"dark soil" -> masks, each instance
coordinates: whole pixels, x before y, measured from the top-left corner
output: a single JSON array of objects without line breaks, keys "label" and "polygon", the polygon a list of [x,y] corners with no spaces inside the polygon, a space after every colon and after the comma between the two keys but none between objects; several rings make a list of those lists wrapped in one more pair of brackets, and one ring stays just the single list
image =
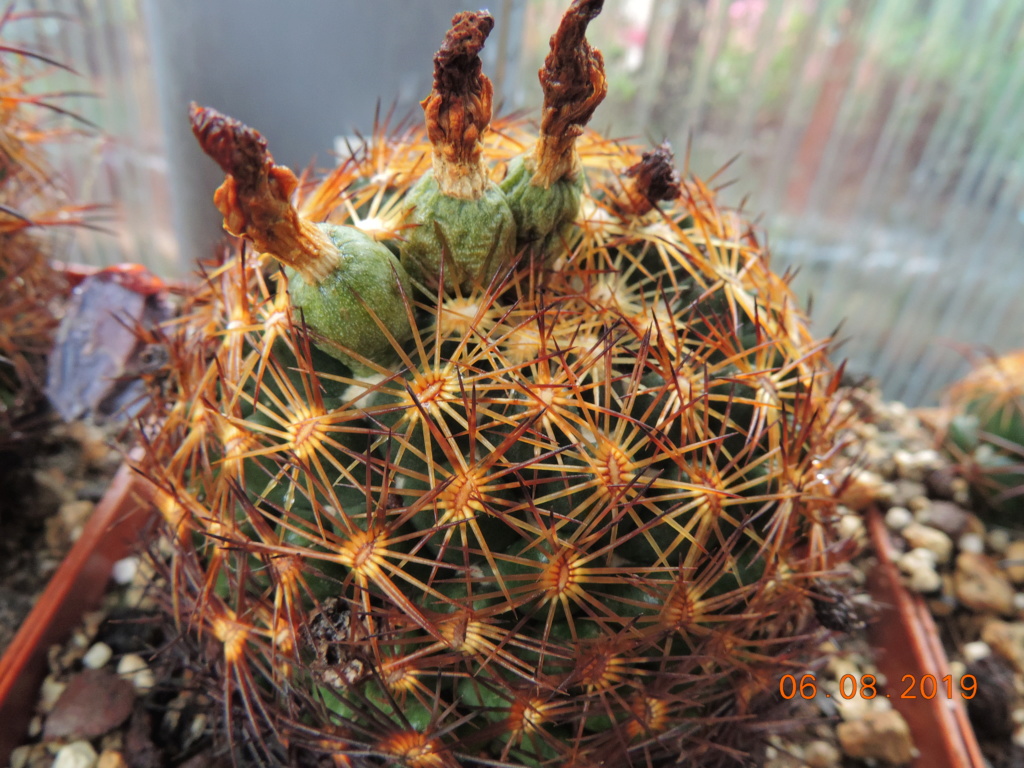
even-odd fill
[{"label": "dark soil", "polygon": [[24,437],[0,452],[0,653],[6,647],[82,528],[96,502],[101,498],[121,458],[116,439],[117,427],[99,428],[80,423],[60,425],[51,414],[36,416],[31,429],[26,429]]}]

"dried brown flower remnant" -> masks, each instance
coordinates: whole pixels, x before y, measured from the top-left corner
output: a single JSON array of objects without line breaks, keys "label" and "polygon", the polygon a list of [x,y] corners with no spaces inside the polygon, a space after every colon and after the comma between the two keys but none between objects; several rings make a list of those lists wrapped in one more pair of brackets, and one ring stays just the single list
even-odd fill
[{"label": "dried brown flower remnant", "polygon": [[575,148],[575,141],[607,93],[602,54],[590,46],[585,38],[586,27],[603,9],[603,0],[575,0],[562,18],[558,31],[551,37],[550,52],[539,75],[544,97],[540,135],[536,150],[536,170],[532,183],[547,188],[562,178],[574,178],[579,171],[579,161]]},{"label": "dried brown flower remnant", "polygon": [[203,149],[228,175],[214,195],[215,206],[223,215],[225,229],[233,235],[248,238],[259,251],[269,253],[283,263],[293,268],[310,284],[321,282],[339,263],[338,250],[327,235],[313,223],[301,218],[289,199],[298,182],[295,175],[288,167],[275,164],[264,137],[256,130],[214,109],[201,107],[193,102],[190,106],[190,120],[193,132]]},{"label": "dried brown flower remnant", "polygon": [[674,165],[674,157],[670,144],[666,141],[652,151],[642,153],[641,161],[628,168],[623,174],[629,179],[624,183],[623,192],[616,203],[624,213],[638,216],[650,211],[658,201],[670,201],[676,199],[681,192],[679,175]]},{"label": "dried brown flower remnant", "polygon": [[431,94],[421,102],[425,115],[428,136],[433,146],[434,172],[442,192],[450,196],[466,199],[478,199],[484,192],[488,178],[483,164],[481,139],[491,119],[493,96],[493,87],[489,79],[483,74],[479,54],[494,24],[493,18],[486,11],[456,13],[443,43],[434,58],[434,82]]}]

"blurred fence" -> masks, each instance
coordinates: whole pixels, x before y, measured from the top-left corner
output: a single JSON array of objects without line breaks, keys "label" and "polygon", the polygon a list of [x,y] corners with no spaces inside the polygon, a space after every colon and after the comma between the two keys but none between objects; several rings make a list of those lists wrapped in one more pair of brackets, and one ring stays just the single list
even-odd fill
[{"label": "blurred fence", "polygon": [[[590,34],[606,58],[611,94],[594,119],[596,128],[645,141],[672,140],[681,159],[690,138],[689,168],[705,178],[739,155],[718,180],[734,180],[720,198],[763,220],[779,267],[798,266],[797,289],[812,300],[818,333],[838,331],[853,370],[881,378],[889,396],[925,403],[964,368],[963,346],[1004,351],[1024,342],[1024,168],[1024,3],[986,0],[609,0]],[[231,112],[243,78],[233,68],[256,75],[265,94],[241,109],[256,113],[293,164],[304,165],[316,151],[322,164],[332,143],[320,134],[289,149],[287,98],[297,78],[307,93],[342,82],[367,99],[414,105],[430,83],[408,73],[429,73],[429,51],[436,47],[455,2],[402,5],[403,0],[373,5],[383,22],[366,15],[370,4],[322,0],[292,6],[283,17],[241,0],[190,3],[132,0],[22,0],[21,5],[72,16],[72,23],[38,26],[38,41],[78,68],[101,98],[81,100],[77,110],[104,128],[88,146],[85,199],[113,204],[116,238],[85,237],[71,257],[100,264],[123,259],[142,261],[165,273],[181,273],[190,259],[175,259],[177,242],[191,255],[195,229],[180,209],[195,207],[196,195],[170,194],[167,180],[195,163],[192,145],[171,133],[170,152],[165,152],[168,120],[184,81],[191,95],[218,94],[218,106]],[[490,6],[498,21],[485,64],[507,109],[537,107],[536,72],[566,0],[500,0]],[[342,53],[347,39],[379,38],[379,55],[325,70],[322,45],[304,44],[319,13]],[[176,9],[188,4],[245,24],[246,34],[219,34],[213,64],[196,65],[214,43],[195,44],[221,22],[198,15],[174,30]],[[341,134],[367,127],[368,111],[361,104],[325,119],[315,108],[298,110],[303,123]],[[237,51],[264,54],[268,41],[289,42],[280,67],[252,70]],[[379,32],[402,15],[407,24],[388,38]],[[177,237],[172,237],[171,202],[178,210]]]},{"label": "blurred fence", "polygon": [[172,222],[167,176],[168,161],[158,120],[150,57],[136,0],[15,0],[10,6],[24,18],[10,24],[4,33],[13,35],[28,48],[48,56],[74,70],[53,69],[32,84],[33,91],[69,94],[52,100],[81,120],[54,112],[40,118],[74,132],[71,140],[51,146],[51,162],[77,202],[105,205],[101,223],[107,232],[77,230],[65,249],[67,260],[96,266],[128,261],[142,263],[161,274],[181,274]]},{"label": "blurred fence", "polygon": [[[963,347],[1003,350],[1024,346],[1024,52],[1024,3],[995,0],[627,0],[608,4],[600,23],[592,25],[594,42],[605,52],[611,95],[596,117],[615,133],[671,142],[680,151],[692,136],[691,170],[707,177],[739,153],[723,178],[737,180],[722,198],[764,218],[778,266],[798,265],[797,288],[813,300],[813,318],[820,334],[838,326],[852,369],[880,377],[889,396],[925,403],[964,368]],[[537,30],[549,30],[564,4],[550,0],[530,1],[522,81],[525,97],[547,40]]]}]

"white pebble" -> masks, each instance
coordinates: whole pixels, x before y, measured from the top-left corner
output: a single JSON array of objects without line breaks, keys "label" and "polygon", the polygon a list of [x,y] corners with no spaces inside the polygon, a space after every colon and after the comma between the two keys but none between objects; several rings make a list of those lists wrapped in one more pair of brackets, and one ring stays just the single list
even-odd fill
[{"label": "white pebble", "polygon": [[865,536],[865,527],[862,519],[856,515],[847,515],[840,518],[838,526],[840,536],[844,539],[859,540]]},{"label": "white pebble", "polygon": [[941,590],[942,582],[941,576],[932,568],[922,568],[915,571],[910,575],[909,584],[910,588],[918,593],[927,594]]},{"label": "white pebble", "polygon": [[89,669],[99,669],[105,666],[110,660],[113,654],[112,649],[106,643],[98,642],[91,646],[82,659],[83,666]]},{"label": "white pebble", "polygon": [[98,756],[95,750],[89,742],[84,740],[70,743],[60,748],[53,763],[53,768],[93,768],[98,760]]},{"label": "white pebble", "polygon": [[893,454],[893,460],[896,466],[897,475],[902,478],[916,480],[920,480],[923,475],[922,469],[915,459],[914,455],[910,452],[904,449],[898,449]]},{"label": "white pebble", "polygon": [[1024,727],[1019,726],[1015,730],[1011,739],[1014,745],[1018,747],[1024,747]]},{"label": "white pebble", "polygon": [[119,662],[117,666],[117,674],[123,678],[129,680],[138,692],[143,693],[147,692],[153,688],[156,682],[154,674],[142,657],[136,654],[126,654]]},{"label": "white pebble", "polygon": [[193,740],[197,740],[203,736],[206,732],[208,723],[206,715],[200,713],[194,718],[189,727],[189,737]]},{"label": "white pebble", "polygon": [[974,533],[968,533],[961,536],[957,543],[960,551],[976,554],[983,554],[985,547],[984,540],[981,535]]},{"label": "white pebble", "polygon": [[841,760],[841,756],[837,748],[825,740],[814,741],[807,745],[804,752],[804,762],[811,768],[832,768],[839,765]]},{"label": "white pebble", "polygon": [[27,744],[15,748],[11,753],[9,759],[9,768],[25,768],[28,764],[30,757],[35,745]]},{"label": "white pebble", "polygon": [[970,503],[970,487],[967,481],[963,478],[958,477],[953,479],[951,483],[951,488],[953,492],[953,501],[959,505],[967,507]]},{"label": "white pebble", "polygon": [[962,646],[962,655],[966,662],[969,663],[986,658],[991,654],[991,647],[985,642],[980,640],[967,643]]},{"label": "white pebble", "polygon": [[66,688],[67,684],[59,681],[51,675],[44,679],[40,689],[40,707],[43,712],[48,712],[54,705]]},{"label": "white pebble", "polygon": [[916,570],[923,568],[934,569],[937,561],[934,553],[930,550],[919,547],[911,550],[901,555],[897,562],[899,569],[906,574],[911,574]]},{"label": "white pebble", "polygon": [[876,488],[875,495],[875,500],[879,503],[885,503],[890,502],[896,497],[897,489],[893,483],[887,482],[883,482]]},{"label": "white pebble", "polygon": [[1015,611],[1019,613],[1024,611],[1024,593],[1018,592],[1014,594],[1013,606]]},{"label": "white pebble", "polygon": [[857,696],[848,699],[838,694],[838,690],[831,692],[831,697],[835,704],[840,716],[843,721],[858,721],[863,719],[872,708],[872,700]]},{"label": "white pebble", "polygon": [[953,545],[952,539],[942,531],[920,523],[915,522],[906,526],[902,532],[903,536],[912,547],[926,549],[934,555],[937,563],[947,563],[952,555]]},{"label": "white pebble", "polygon": [[864,423],[857,425],[856,429],[859,435],[866,445],[874,446],[875,445],[874,441],[877,437],[880,431],[877,426],[873,424]]},{"label": "white pebble", "polygon": [[934,553],[927,549],[921,548],[916,548],[902,555],[897,562],[900,571],[909,576],[909,587],[919,593],[929,593],[937,591],[941,588],[942,584],[941,576],[935,570],[936,561]]},{"label": "white pebble", "polygon": [[132,582],[139,568],[140,558],[136,556],[132,556],[121,559],[115,562],[112,568],[112,579],[119,585],[126,585]]},{"label": "white pebble", "polygon": [[894,418],[904,418],[908,413],[908,408],[904,403],[897,401],[893,401],[887,405],[888,414]]},{"label": "white pebble", "polygon": [[907,508],[900,506],[894,506],[889,509],[885,516],[886,525],[893,531],[901,531],[908,525],[913,522],[913,515]]}]

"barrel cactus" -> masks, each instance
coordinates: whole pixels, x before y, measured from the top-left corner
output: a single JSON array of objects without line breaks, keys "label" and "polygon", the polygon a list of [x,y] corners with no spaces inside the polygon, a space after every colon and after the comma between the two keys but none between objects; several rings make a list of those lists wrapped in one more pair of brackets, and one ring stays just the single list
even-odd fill
[{"label": "barrel cactus", "polygon": [[211,268],[168,333],[169,379],[155,395],[143,471],[158,486],[158,503],[173,536],[173,602],[180,624],[205,638],[228,710],[243,714],[260,760],[341,765],[639,766],[728,762],[745,747],[743,725],[777,704],[778,678],[811,662],[823,631],[815,616],[833,560],[838,469],[839,385],[824,342],[814,340],[785,279],[773,273],[756,231],[696,179],[680,180],[667,145],[642,152],[584,129],[605,88],[601,58],[583,34],[602,3],[576,0],[566,12],[540,77],[546,101],[539,137],[524,121],[505,121],[490,130],[490,87],[476,57],[493,22],[484,13],[458,14],[435,62],[435,89],[423,103],[427,130],[395,138],[384,129],[319,182],[303,184],[272,158],[258,133],[209,109],[193,108],[195,135],[229,176],[215,197],[228,229],[252,243]]},{"label": "barrel cactus", "polygon": [[966,376],[949,388],[944,399],[943,424],[946,446],[958,461],[961,471],[984,502],[984,507],[995,522],[1015,526],[1020,525],[1024,508],[1024,351],[1018,350],[1001,356],[987,358],[977,364]]}]

